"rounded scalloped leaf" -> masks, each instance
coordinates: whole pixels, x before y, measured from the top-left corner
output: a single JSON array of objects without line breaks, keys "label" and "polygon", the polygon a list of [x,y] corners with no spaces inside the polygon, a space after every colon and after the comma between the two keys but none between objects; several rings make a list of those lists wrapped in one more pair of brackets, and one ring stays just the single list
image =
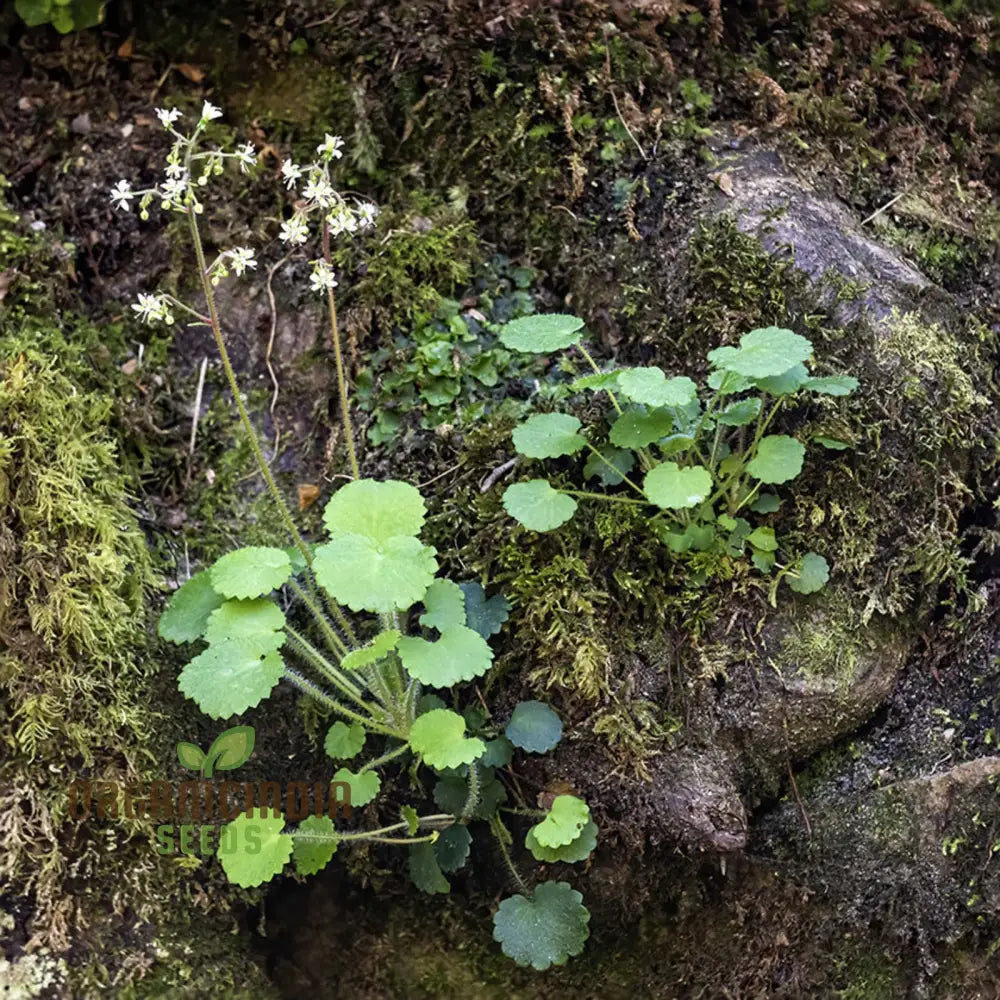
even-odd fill
[{"label": "rounded scalloped leaf", "polygon": [[442,632],[450,627],[466,625],[466,597],[459,585],[449,580],[436,579],[429,586],[422,600],[425,610],[419,619],[420,624],[428,628],[435,628]]},{"label": "rounded scalloped leaf", "polygon": [[657,367],[636,367],[619,372],[618,381],[622,394],[633,402],[654,407],[682,407],[691,403],[697,396],[697,385],[687,376],[677,376],[667,379],[662,370]]},{"label": "rounded scalloped leaf", "polygon": [[829,564],[823,556],[813,552],[809,552],[804,555],[795,568],[797,575],[787,575],[785,579],[791,589],[799,594],[811,594],[823,588],[829,579]]},{"label": "rounded scalloped leaf", "polygon": [[711,363],[717,367],[753,379],[782,375],[794,366],[807,360],[812,352],[812,343],[807,339],[785,328],[769,327],[753,330],[741,336],[739,348],[725,347],[719,348],[709,353],[708,357]]},{"label": "rounded scalloped leaf", "polygon": [[434,847],[429,841],[412,845],[409,850],[408,868],[411,880],[416,887],[421,891],[428,894],[445,894],[450,892],[450,884],[442,873]]},{"label": "rounded scalloped leaf", "polygon": [[712,492],[712,478],[708,470],[701,466],[680,467],[675,462],[664,462],[649,471],[644,480],[643,491],[649,500],[661,508],[670,509],[684,509],[696,507]]},{"label": "rounded scalloped leaf", "polygon": [[563,794],[554,799],[546,817],[532,828],[535,838],[541,846],[549,848],[557,848],[570,844],[575,841],[591,818],[589,808],[584,801],[574,796]]},{"label": "rounded scalloped leaf", "polygon": [[532,700],[520,702],[515,708],[505,730],[506,737],[514,745],[531,753],[544,753],[554,748],[562,738],[563,726],[557,714],[547,705],[541,702]]},{"label": "rounded scalloped leaf", "polygon": [[524,526],[534,531],[543,532],[553,530],[571,519],[576,510],[577,505],[574,499],[553,489],[547,480],[537,479],[510,485],[505,491],[502,502],[507,512]]},{"label": "rounded scalloped leaf", "polygon": [[284,673],[284,663],[276,650],[262,650],[256,641],[243,639],[231,639],[210,646],[186,665],[179,675],[178,686],[183,694],[197,703],[203,712],[216,719],[237,715],[258,704],[272,692]]},{"label": "rounded scalloped leaf", "polygon": [[505,347],[524,353],[548,353],[566,348],[579,342],[582,336],[583,320],[575,316],[564,314],[543,314],[522,317],[511,321],[501,328],[498,337]]},{"label": "rounded scalloped leaf", "polygon": [[584,465],[584,474],[586,478],[599,478],[604,485],[611,486],[619,485],[633,468],[635,464],[635,458],[631,450],[605,446],[591,453]]},{"label": "rounded scalloped leaf", "polygon": [[469,856],[472,840],[472,836],[466,825],[456,824],[443,830],[432,846],[441,870],[446,873],[454,873],[463,867]]},{"label": "rounded scalloped leaf", "polygon": [[158,623],[158,634],[164,639],[178,644],[196,640],[204,634],[209,617],[226,600],[212,586],[209,570],[202,570],[185,582],[171,597]]},{"label": "rounded scalloped leaf", "polygon": [[379,793],[381,786],[380,776],[373,770],[357,774],[346,768],[340,768],[334,773],[331,782],[346,782],[350,788],[350,794],[349,803],[352,808],[362,807],[370,803]]},{"label": "rounded scalloped leaf", "polygon": [[436,709],[419,716],[413,723],[409,737],[409,742],[414,751],[420,754],[428,765],[439,770],[471,763],[485,753],[485,745],[481,739],[465,737],[466,724],[463,717],[447,709]]},{"label": "rounded scalloped leaf", "polygon": [[324,750],[329,757],[339,760],[348,760],[360,753],[364,746],[366,737],[365,728],[359,723],[353,723],[349,725],[342,721],[336,721],[329,728],[324,741]]},{"label": "rounded scalloped leaf", "polygon": [[488,670],[493,660],[493,654],[488,644],[478,632],[463,625],[455,625],[442,630],[439,640],[430,641],[417,637],[403,637],[398,640],[397,647],[401,662],[409,675],[423,684],[438,688],[451,686],[461,681],[468,681],[480,676]]},{"label": "rounded scalloped leaf", "polygon": [[264,598],[245,600],[228,600],[210,614],[204,636],[209,643],[216,643],[231,639],[243,639],[254,644],[263,651],[269,649],[277,650],[285,642],[285,634],[282,630],[285,624],[285,615],[273,601]]},{"label": "rounded scalloped leaf", "polygon": [[281,872],[293,853],[293,838],[283,832],[285,821],[277,810],[254,809],[251,816],[243,812],[233,821],[225,825],[220,832],[218,854],[220,861],[229,881],[242,887],[249,888],[262,884]]},{"label": "rounded scalloped leaf", "polygon": [[458,584],[465,597],[466,624],[475,630],[485,639],[499,632],[509,615],[511,604],[499,593],[487,599],[483,588],[478,582]]},{"label": "rounded scalloped leaf", "polygon": [[548,863],[560,862],[571,863],[576,863],[587,859],[596,848],[597,842],[598,827],[594,821],[590,820],[583,828],[577,838],[570,843],[557,848],[546,847],[540,843],[535,836],[533,828],[528,831],[525,840],[525,846],[538,861]]},{"label": "rounded scalloped leaf", "polygon": [[827,377],[809,377],[805,382],[805,387],[812,391],[833,396],[848,396],[858,388],[859,383],[857,379],[851,376],[829,376]]},{"label": "rounded scalloped leaf", "polygon": [[336,535],[331,541],[317,548],[314,560],[314,569],[317,581],[338,603],[348,606],[351,610],[384,613],[406,609],[421,599],[432,582],[438,567],[434,549],[424,545],[416,538],[404,535],[390,537],[380,544],[361,534]]},{"label": "rounded scalloped leaf", "polygon": [[567,414],[555,413],[535,414],[513,430],[512,438],[516,451],[522,455],[538,459],[555,458],[576,453],[586,445],[586,439],[577,433],[582,425],[577,418]]},{"label": "rounded scalloped leaf", "polygon": [[349,534],[360,535],[376,543],[384,542],[394,536],[418,536],[423,526],[426,510],[423,498],[415,487],[406,482],[391,480],[380,482],[369,478],[349,483],[336,492],[324,509],[323,520],[332,536]]},{"label": "rounded scalloped leaf", "polygon": [[547,882],[537,885],[530,898],[518,894],[503,900],[494,916],[494,938],[501,946],[503,952],[520,966],[530,966],[540,972],[554,965],[563,965],[569,957],[580,954],[589,935],[589,913],[582,903],[582,895],[565,882]]},{"label": "rounded scalloped leaf", "polygon": [[221,557],[209,570],[213,588],[219,593],[228,598],[244,599],[261,597],[283,585],[292,576],[292,566],[288,554],[283,549],[261,546],[252,546],[236,550]]},{"label": "rounded scalloped leaf", "polygon": [[295,834],[292,834],[293,846],[292,857],[298,874],[305,876],[317,873],[327,865],[336,852],[339,844],[334,825],[330,817],[311,815],[300,823]]},{"label": "rounded scalloped leaf", "polygon": [[617,418],[610,430],[609,437],[612,444],[624,448],[632,449],[645,447],[666,436],[674,430],[674,419],[668,411],[660,409],[646,413],[636,410],[627,410]]},{"label": "rounded scalloped leaf", "polygon": [[802,470],[805,452],[804,446],[795,438],[785,435],[770,435],[763,438],[758,445],[756,455],[746,466],[747,472],[755,478],[766,484],[780,484],[795,478]]}]

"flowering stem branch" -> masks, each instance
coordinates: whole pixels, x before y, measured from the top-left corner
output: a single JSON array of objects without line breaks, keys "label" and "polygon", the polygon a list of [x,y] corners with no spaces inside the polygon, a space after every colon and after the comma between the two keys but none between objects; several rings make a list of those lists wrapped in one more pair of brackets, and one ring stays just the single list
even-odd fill
[{"label": "flowering stem branch", "polygon": [[[331,326],[331,332],[334,351],[342,420],[345,434],[349,461],[354,479],[360,479],[359,466],[354,446],[353,431],[350,417],[347,385],[342,356],[334,291],[332,287],[328,287],[327,292]],[[322,247],[325,264],[331,265],[329,224],[324,218],[322,233]]]}]

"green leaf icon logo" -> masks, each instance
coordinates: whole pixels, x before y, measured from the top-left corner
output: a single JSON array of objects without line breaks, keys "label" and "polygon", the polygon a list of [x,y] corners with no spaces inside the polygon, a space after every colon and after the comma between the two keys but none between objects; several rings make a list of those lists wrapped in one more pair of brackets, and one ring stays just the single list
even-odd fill
[{"label": "green leaf icon logo", "polygon": [[203,753],[196,745],[186,742],[177,743],[177,753],[180,764],[187,769],[200,772],[204,778],[211,778],[215,770],[232,770],[240,766],[248,760],[254,748],[255,734],[252,726],[237,726],[224,731],[212,743],[207,753]]}]

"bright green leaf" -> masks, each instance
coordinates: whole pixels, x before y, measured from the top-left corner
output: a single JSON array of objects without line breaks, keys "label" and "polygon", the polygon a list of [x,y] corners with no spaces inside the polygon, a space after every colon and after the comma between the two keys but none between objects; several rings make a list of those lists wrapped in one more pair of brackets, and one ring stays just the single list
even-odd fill
[{"label": "bright green leaf", "polygon": [[563,314],[545,314],[521,317],[506,324],[499,332],[499,338],[505,347],[524,353],[548,353],[566,348],[579,342],[582,336],[583,321],[575,316]]},{"label": "bright green leaf", "polygon": [[575,841],[591,818],[589,808],[584,801],[574,796],[563,794],[555,798],[546,817],[532,828],[536,840],[543,847],[556,848],[570,844]]},{"label": "bright green leaf", "polygon": [[598,828],[591,819],[585,825],[577,838],[568,844],[555,848],[546,847],[540,843],[535,836],[533,828],[528,831],[525,841],[526,848],[532,853],[536,860],[547,863],[559,862],[574,863],[585,860],[596,849]]},{"label": "bright green leaf", "polygon": [[627,410],[617,418],[610,430],[609,437],[612,444],[620,447],[632,449],[645,447],[666,436],[674,429],[674,419],[668,411],[661,409],[644,413],[639,410]]},{"label": "bright green leaf", "polygon": [[158,633],[164,639],[178,644],[193,641],[203,636],[210,614],[221,606],[226,599],[213,588],[209,571],[203,570],[190,578],[174,593],[159,620]]},{"label": "bright green leaf", "polygon": [[670,509],[684,509],[698,506],[712,491],[712,476],[703,466],[679,467],[675,462],[664,462],[649,471],[644,480],[643,491],[650,501],[660,507]]},{"label": "bright green leaf", "polygon": [[536,479],[511,485],[505,491],[502,502],[508,513],[523,525],[531,530],[542,532],[553,530],[569,520],[576,511],[577,505],[573,498],[558,492],[551,487],[547,480]]},{"label": "bright green leaf", "polygon": [[284,832],[285,820],[276,810],[253,809],[251,816],[243,812],[232,822],[225,825],[220,832],[218,854],[220,861],[229,881],[244,888],[257,886],[280,873],[293,853],[293,838]]},{"label": "bright green leaf", "polygon": [[493,653],[486,641],[478,632],[465,626],[457,625],[442,630],[439,640],[430,641],[417,637],[403,637],[398,640],[397,649],[403,665],[410,676],[424,684],[435,687],[450,687],[459,682],[471,680],[484,674],[492,663]]},{"label": "bright green leaf", "polygon": [[336,721],[329,728],[324,741],[324,750],[329,757],[339,760],[349,760],[358,755],[364,747],[366,736],[364,727],[359,723],[353,723],[349,725],[342,721]]},{"label": "bright green leaf", "polygon": [[395,536],[417,536],[422,529],[426,512],[425,504],[418,490],[408,483],[394,480],[380,482],[372,479],[362,479],[347,484],[335,493],[324,510],[323,519],[332,537],[339,535],[360,535],[375,543],[383,543]]},{"label": "bright green leaf", "polygon": [[767,552],[773,552],[777,550],[778,545],[775,535],[774,529],[769,527],[760,527],[751,532],[747,537],[747,541],[755,548]]},{"label": "bright green leaf", "polygon": [[565,882],[545,882],[536,886],[531,896],[515,895],[502,901],[494,917],[494,939],[501,944],[503,952],[520,966],[530,966],[540,972],[554,965],[563,965],[569,957],[580,954],[589,935],[589,913],[582,903],[582,895]]},{"label": "bright green leaf", "polygon": [[795,365],[808,359],[812,352],[812,345],[809,340],[789,330],[775,327],[752,330],[741,337],[739,348],[723,347],[709,353],[708,357],[713,366],[753,379],[782,375]]},{"label": "bright green leaf", "polygon": [[293,846],[292,856],[297,872],[304,876],[315,874],[324,868],[335,854],[339,843],[333,822],[329,816],[310,815],[300,823],[296,832],[292,834]]},{"label": "bright green leaf", "polygon": [[440,769],[471,763],[485,752],[485,745],[481,739],[465,737],[466,722],[461,716],[447,709],[437,709],[420,716],[414,722],[410,732],[409,741],[414,751],[420,754],[429,766]]},{"label": "bright green leaf", "polygon": [[285,641],[285,634],[282,630],[285,624],[285,615],[273,601],[265,598],[243,600],[228,600],[210,614],[204,636],[209,643],[216,643],[231,639],[242,639],[257,646],[262,651],[279,649]]},{"label": "bright green leaf", "polygon": [[505,735],[513,745],[532,753],[544,753],[555,747],[561,739],[563,731],[562,723],[557,714],[547,705],[538,701],[523,701],[516,706],[505,729]]},{"label": "bright green leaf", "polygon": [[225,718],[242,713],[267,697],[279,681],[284,671],[282,657],[274,650],[262,651],[256,643],[241,639],[234,639],[214,644],[190,661],[182,670],[179,677],[179,688],[184,695],[197,703],[203,712],[214,718]]},{"label": "bright green leaf", "polygon": [[425,610],[419,619],[421,625],[443,631],[453,626],[466,626],[465,595],[458,585],[448,580],[436,579],[429,586],[423,598]]},{"label": "bright green leaf", "polygon": [[331,780],[335,782],[346,782],[350,788],[350,804],[352,808],[359,808],[365,806],[375,799],[381,789],[381,781],[379,776],[373,769],[357,774],[346,768],[340,768],[334,774]]},{"label": "bright green leaf", "polygon": [[795,478],[802,470],[805,448],[798,440],[786,435],[768,435],[759,442],[756,455],[747,465],[747,472],[755,478],[767,484],[780,484]]},{"label": "bright green leaf", "polygon": [[822,556],[812,551],[804,555],[795,568],[795,575],[790,573],[785,578],[790,588],[794,591],[801,594],[811,594],[823,588],[829,579],[829,566],[827,560]]},{"label": "bright green leaf", "polygon": [[201,749],[196,745],[191,743],[182,741],[177,744],[177,755],[179,763],[186,769],[194,771],[200,771],[205,761],[205,755]]},{"label": "bright green leaf", "polygon": [[582,424],[577,418],[570,415],[557,413],[532,415],[522,424],[514,429],[512,437],[515,449],[519,454],[533,458],[554,458],[575,453],[584,447],[587,441],[578,432]]},{"label": "bright green leaf", "polygon": [[384,543],[378,543],[367,537],[355,534],[335,535],[329,542],[316,548],[314,564],[317,582],[339,602],[356,611],[364,610],[381,613],[404,610],[423,598],[438,568],[434,549],[424,545],[416,538],[404,535],[389,537]]},{"label": "bright green leaf", "polygon": [[848,396],[858,388],[859,383],[856,378],[849,376],[830,376],[828,377],[811,377],[806,380],[805,387],[812,391],[833,396]]},{"label": "bright green leaf", "polygon": [[[710,388],[719,391],[721,395],[741,393],[753,387],[754,383],[738,374],[723,370],[715,370],[708,375],[707,382]],[[735,348],[725,347],[716,350],[723,352],[735,351]],[[715,354],[715,352],[710,352],[709,359]]]},{"label": "bright green leaf", "polygon": [[844,441],[820,435],[813,436],[813,440],[829,450],[845,450],[850,448],[850,444]]},{"label": "bright green leaf", "polygon": [[622,394],[633,402],[654,407],[684,407],[697,397],[697,385],[685,375],[667,379],[659,367],[637,367],[620,371],[617,379]]},{"label": "bright green leaf", "polygon": [[261,597],[283,585],[293,573],[288,554],[282,549],[260,546],[252,546],[236,550],[221,557],[209,570],[213,588],[225,597],[243,599]]}]

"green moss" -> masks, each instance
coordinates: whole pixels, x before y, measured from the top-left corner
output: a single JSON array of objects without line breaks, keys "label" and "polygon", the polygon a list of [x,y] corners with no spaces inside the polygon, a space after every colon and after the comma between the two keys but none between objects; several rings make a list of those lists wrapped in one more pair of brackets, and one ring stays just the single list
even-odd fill
[{"label": "green moss", "polygon": [[797,618],[788,633],[782,639],[778,651],[771,663],[782,673],[796,673],[809,679],[831,681],[840,687],[847,687],[854,679],[860,656],[873,648],[872,638],[863,626],[860,609],[852,600],[849,592],[842,588],[835,588],[826,594],[820,610],[814,609]]}]

